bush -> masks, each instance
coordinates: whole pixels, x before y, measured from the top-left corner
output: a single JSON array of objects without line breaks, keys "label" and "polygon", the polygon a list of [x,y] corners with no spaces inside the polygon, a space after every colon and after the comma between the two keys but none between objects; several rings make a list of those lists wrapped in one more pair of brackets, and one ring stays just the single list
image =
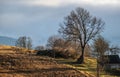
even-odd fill
[{"label": "bush", "polygon": [[66,50],[62,51],[52,50],[40,50],[42,51],[38,51],[36,55],[45,56],[53,57],[58,58],[71,58],[76,59],[77,58],[77,54],[73,53],[69,52],[71,51]]}]

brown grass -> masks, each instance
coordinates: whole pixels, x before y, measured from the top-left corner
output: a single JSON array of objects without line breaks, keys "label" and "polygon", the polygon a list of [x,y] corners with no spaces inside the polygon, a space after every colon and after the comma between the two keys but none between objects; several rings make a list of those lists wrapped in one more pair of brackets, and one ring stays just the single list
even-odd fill
[{"label": "brown grass", "polygon": [[[6,51],[6,53],[0,53],[0,77],[90,77],[71,67],[67,66],[66,65],[57,63],[53,58],[45,57],[37,56],[31,53],[28,54],[24,53],[20,54],[22,53],[17,53],[13,50],[13,47],[11,47],[1,46],[0,48],[0,52]],[[4,50],[7,49],[9,50]],[[15,53],[10,53],[13,52]],[[20,51],[22,52],[22,50]]]}]

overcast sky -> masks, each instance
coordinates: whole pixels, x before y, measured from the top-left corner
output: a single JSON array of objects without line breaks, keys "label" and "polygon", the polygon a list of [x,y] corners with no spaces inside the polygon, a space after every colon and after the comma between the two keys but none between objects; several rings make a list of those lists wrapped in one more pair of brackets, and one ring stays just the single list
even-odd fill
[{"label": "overcast sky", "polygon": [[92,15],[102,19],[106,23],[105,26],[104,32],[101,34],[114,45],[119,45],[120,47],[120,0],[0,0],[0,35],[2,36],[6,36],[10,37],[17,38],[21,36],[30,36],[33,40],[33,44],[36,45],[44,45],[47,41],[48,37],[54,35],[58,34],[59,24],[63,22],[64,17],[68,15],[69,14],[71,10],[73,10],[78,7],[81,7],[87,9],[91,14]]}]

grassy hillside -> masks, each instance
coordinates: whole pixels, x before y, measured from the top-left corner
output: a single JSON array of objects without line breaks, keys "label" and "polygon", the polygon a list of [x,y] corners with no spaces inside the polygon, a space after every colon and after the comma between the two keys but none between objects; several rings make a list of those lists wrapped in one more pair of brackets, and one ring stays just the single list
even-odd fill
[{"label": "grassy hillside", "polygon": [[[6,46],[0,45],[0,77],[96,77],[96,60],[95,58],[85,57],[85,61],[84,64],[79,64],[75,63],[75,60],[70,59],[66,59],[58,58],[60,59],[55,59],[48,57],[36,56],[35,53],[37,51],[32,50],[28,50],[23,48],[19,48],[12,46]],[[104,72],[101,72],[101,77],[120,77],[118,76],[114,76]]]},{"label": "grassy hillside", "polygon": [[17,54],[22,53],[33,53],[37,51],[31,50],[30,50],[23,48],[13,46],[1,45],[0,46],[0,54],[12,54],[19,53]]},{"label": "grassy hillside", "polygon": [[[57,62],[52,58],[46,57],[36,56],[35,54],[29,53],[30,54],[26,53],[19,53],[17,52],[16,54],[16,50],[13,49],[16,47],[4,46],[0,46],[0,77],[92,77],[92,76],[85,74],[77,70],[76,69],[65,64],[62,64]],[[22,51],[18,50],[21,52],[26,52],[24,51],[28,52],[27,51],[29,52],[29,50],[25,49],[20,50]],[[4,52],[6,53],[3,53]]]}]

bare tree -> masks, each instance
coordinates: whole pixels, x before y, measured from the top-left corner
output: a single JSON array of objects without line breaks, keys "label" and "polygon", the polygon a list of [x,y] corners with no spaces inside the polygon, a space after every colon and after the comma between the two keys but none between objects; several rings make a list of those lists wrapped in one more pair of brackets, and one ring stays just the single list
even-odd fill
[{"label": "bare tree", "polygon": [[32,41],[30,37],[22,36],[21,38],[20,36],[16,42],[16,46],[26,48],[31,49],[32,47]]},{"label": "bare tree", "polygon": [[94,39],[93,50],[95,52],[97,52],[97,77],[100,77],[100,67],[101,65],[103,69],[104,66],[104,63],[107,62],[107,58],[105,57],[104,56],[105,53],[108,49],[109,51],[109,43],[101,36],[99,36],[95,41]]},{"label": "bare tree", "polygon": [[47,47],[52,48],[54,47],[54,44],[55,40],[59,37],[55,36],[52,36],[48,38],[47,43]]},{"label": "bare tree", "polygon": [[79,42],[79,46],[81,47],[81,53],[82,53],[80,57],[78,58],[77,62],[79,63],[83,63],[84,61],[84,50],[86,46],[87,43],[97,35],[101,32],[104,26],[104,22],[102,20],[95,17],[91,15],[90,14],[88,11],[82,8],[77,8],[77,9],[72,11],[67,17],[65,17],[64,23],[60,25],[61,27],[60,26],[59,32],[63,34],[63,36],[69,39],[70,40],[75,40]]},{"label": "bare tree", "polygon": [[47,43],[47,47],[50,49],[54,50],[53,55],[55,59],[55,54],[56,56],[55,52],[55,48],[58,47],[59,44],[57,43],[60,38],[58,37],[60,36],[55,35],[50,37],[49,36]]},{"label": "bare tree", "polygon": [[51,49],[55,49],[56,47],[60,47],[64,46],[64,40],[58,36],[56,35],[49,37],[47,44],[47,47],[48,45]]},{"label": "bare tree", "polygon": [[26,38],[27,40],[26,36],[22,36],[21,38],[20,36],[16,42],[16,46],[26,48],[27,44],[26,46]]},{"label": "bare tree", "polygon": [[32,49],[32,39],[29,37],[28,36],[26,43],[27,41],[27,47],[28,49]]}]

